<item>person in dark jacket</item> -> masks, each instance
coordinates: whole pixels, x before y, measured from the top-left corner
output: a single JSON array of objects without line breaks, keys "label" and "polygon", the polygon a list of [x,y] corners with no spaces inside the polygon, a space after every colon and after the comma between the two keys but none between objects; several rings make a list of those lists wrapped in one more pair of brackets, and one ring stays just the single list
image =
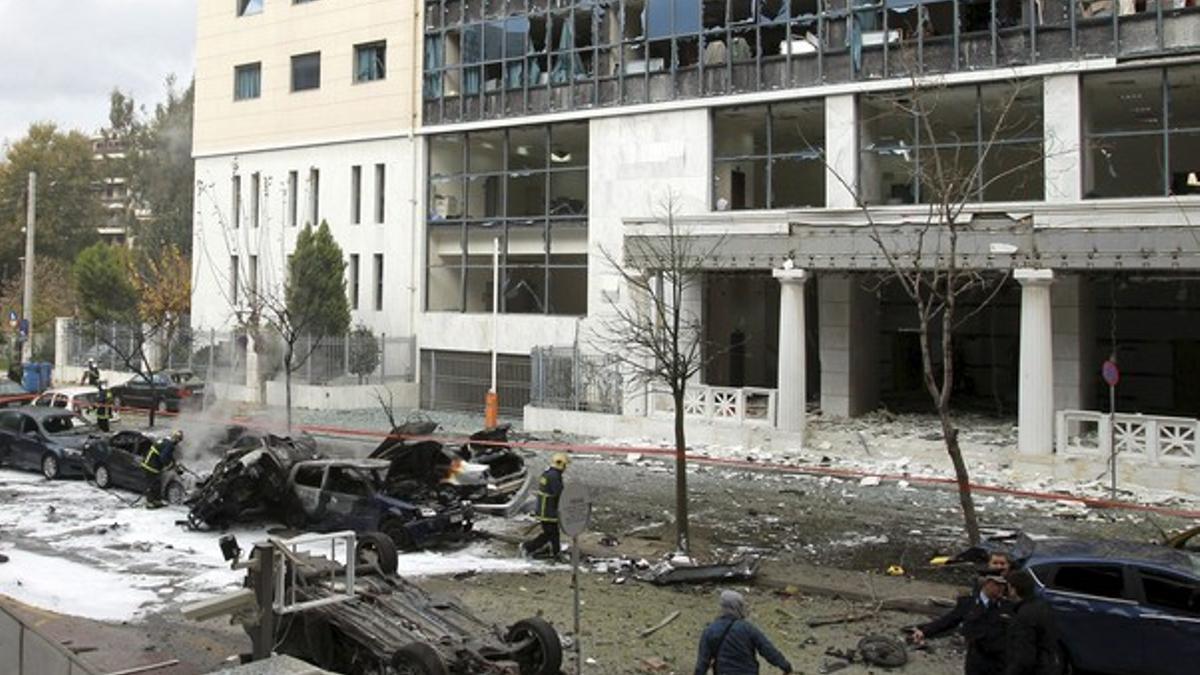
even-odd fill
[{"label": "person in dark jacket", "polygon": [[760,672],[758,659],[759,655],[786,674],[793,673],[791,664],[759,629],[747,620],[749,611],[743,596],[735,591],[722,591],[719,602],[720,610],[718,618],[706,627],[700,639],[695,675],[705,675],[711,669],[714,675],[756,675]]},{"label": "person in dark jacket", "polygon": [[1013,617],[1008,629],[1005,675],[1056,675],[1061,672],[1058,656],[1058,640],[1051,607],[1045,600],[1037,595],[1035,581],[1030,572],[1023,570],[1010,576],[1010,586],[1016,603],[1013,609]]},{"label": "person in dark jacket", "polygon": [[[975,603],[981,588],[981,581],[977,580],[969,594],[959,597],[954,607],[947,613],[931,621],[912,628],[909,637],[909,641],[918,645],[923,644],[926,639],[937,637],[948,633],[961,625],[968,612]],[[1010,572],[1012,565],[1012,560],[1008,553],[998,551],[990,553],[987,564],[987,570],[1004,577]]]},{"label": "person in dark jacket", "polygon": [[533,556],[549,544],[551,558],[558,560],[561,553],[559,522],[559,500],[563,490],[563,474],[568,464],[568,456],[564,453],[556,453],[551,460],[551,466],[540,476],[537,494],[537,511],[535,516],[541,523],[542,532],[532,540],[524,543],[520,547],[522,556]]},{"label": "person in dark jacket", "polygon": [[1007,589],[1006,578],[989,570],[984,569],[979,593],[963,618],[961,631],[967,646],[964,670],[965,675],[1003,675],[1005,671],[1005,661],[1007,646],[1007,629],[1011,616],[1011,608],[1006,601]]},{"label": "person in dark jacket", "polygon": [[147,479],[146,484],[145,498],[147,503],[147,508],[157,508],[161,506],[165,491],[176,465],[174,458],[175,450],[183,438],[182,430],[176,430],[167,438],[160,439],[154,442],[141,463],[141,468]]},{"label": "person in dark jacket", "polygon": [[81,384],[87,386],[99,386],[101,379],[100,371],[97,364],[94,359],[89,359],[85,370],[81,379]]},{"label": "person in dark jacket", "polygon": [[113,396],[111,391],[102,382],[98,387],[98,393],[96,405],[96,415],[97,425],[100,430],[106,433],[110,431],[111,423],[113,416]]}]

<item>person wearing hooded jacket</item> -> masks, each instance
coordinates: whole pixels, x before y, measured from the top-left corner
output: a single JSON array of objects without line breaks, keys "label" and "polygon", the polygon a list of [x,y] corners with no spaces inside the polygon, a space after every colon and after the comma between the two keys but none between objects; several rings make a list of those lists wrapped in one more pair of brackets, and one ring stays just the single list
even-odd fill
[{"label": "person wearing hooded jacket", "polygon": [[761,631],[748,620],[749,609],[743,596],[735,591],[722,591],[719,602],[720,612],[718,618],[706,627],[700,639],[695,675],[704,675],[711,670],[716,675],[756,675],[760,672],[758,656],[762,656],[766,661],[786,674],[793,673],[791,664]]}]

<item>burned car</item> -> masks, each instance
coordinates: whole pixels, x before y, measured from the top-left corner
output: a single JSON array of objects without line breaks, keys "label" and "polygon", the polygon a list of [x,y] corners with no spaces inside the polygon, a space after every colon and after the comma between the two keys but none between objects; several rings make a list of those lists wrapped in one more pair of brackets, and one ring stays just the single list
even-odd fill
[{"label": "burned car", "polygon": [[[106,437],[91,437],[82,447],[82,457],[85,473],[92,477],[97,487],[104,489],[115,487],[143,494],[153,484],[159,484],[159,476],[150,478],[140,466],[152,446],[160,437],[149,432],[124,430]],[[186,480],[181,469],[169,472],[164,497],[168,504],[184,504],[191,482]]]},{"label": "burned car", "polygon": [[294,463],[321,458],[314,441],[309,435],[296,438],[275,435],[264,431],[234,425],[228,427],[215,449],[227,448],[223,457],[208,476],[198,484],[196,490],[186,501],[190,508],[187,520],[189,527],[195,529],[224,528],[236,521],[257,516],[285,519],[293,503],[288,485],[288,479]]},{"label": "burned car", "polygon": [[[418,585],[396,575],[396,551],[377,535],[358,537],[348,532],[308,536],[287,540],[274,537],[255,547],[248,561],[240,561],[241,550],[231,536],[222,542],[222,550],[235,569],[248,569],[245,589],[183,608],[184,615],[200,621],[230,613],[241,618],[254,646],[254,656],[264,658],[274,651],[304,659],[330,671],[348,673],[399,673],[413,675],[560,675],[562,664],[562,644],[556,629],[540,617],[527,618],[503,627],[487,623],[452,597],[433,596]],[[265,577],[258,569],[264,555],[273,563],[262,567],[281,571],[284,579]],[[347,560],[330,552],[352,548],[359,553]],[[258,605],[265,596],[270,604]]]},{"label": "burned car", "polygon": [[360,533],[380,532],[389,537],[398,549],[407,550],[421,548],[438,541],[453,539],[471,531],[473,524],[473,513],[470,503],[450,498],[415,503],[404,498],[392,489],[388,474],[392,465],[389,461],[366,459],[298,461],[292,468],[288,481],[288,488],[295,507],[289,511],[288,524],[319,532],[348,530]]},{"label": "burned car", "polygon": [[440,495],[442,499],[456,498],[471,501],[480,512],[507,513],[522,501],[531,484],[525,458],[507,444],[510,425],[507,424],[473,433],[464,445],[448,445],[428,436],[436,430],[437,424],[426,419],[414,419],[393,428],[392,432],[368,457],[391,462],[388,478],[391,493],[410,495]]}]

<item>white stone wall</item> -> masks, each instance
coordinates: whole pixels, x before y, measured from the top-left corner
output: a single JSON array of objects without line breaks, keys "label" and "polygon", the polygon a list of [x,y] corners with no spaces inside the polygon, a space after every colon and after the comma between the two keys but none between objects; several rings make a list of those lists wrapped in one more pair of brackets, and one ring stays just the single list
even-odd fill
[{"label": "white stone wall", "polygon": [[[419,242],[413,241],[420,215],[419,202],[413,203],[413,172],[422,173],[423,161],[418,143],[405,139],[326,145],[198,159],[196,165],[197,188],[194,233],[192,327],[228,330],[236,327],[230,292],[231,255],[238,255],[243,289],[249,272],[249,256],[258,256],[258,282],[264,293],[282,286],[288,256],[293,252],[298,231],[310,220],[310,168],[319,169],[319,218],[328,222],[348,261],[351,254],[360,255],[359,309],[352,311],[352,323],[364,323],[378,333],[409,336],[413,330],[413,309],[417,300]],[[351,166],[362,165],[362,215],[360,224],[351,224]],[[385,215],[383,224],[375,223],[375,164],[385,164]],[[384,254],[383,310],[374,310],[374,254]],[[241,175],[242,210],[240,227],[232,228],[232,175]],[[297,226],[289,226],[289,171],[298,171]],[[259,227],[252,227],[251,175],[260,172]]]}]

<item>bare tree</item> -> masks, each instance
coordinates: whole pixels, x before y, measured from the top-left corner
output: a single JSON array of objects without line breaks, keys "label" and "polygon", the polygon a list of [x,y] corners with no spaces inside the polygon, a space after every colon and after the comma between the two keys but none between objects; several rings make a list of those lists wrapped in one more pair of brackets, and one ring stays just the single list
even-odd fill
[{"label": "bare tree", "polygon": [[620,364],[632,382],[651,387],[665,387],[672,398],[674,413],[676,524],[676,544],[678,551],[690,551],[685,424],[685,400],[689,383],[716,354],[704,341],[701,317],[684,306],[685,295],[701,283],[705,262],[721,244],[701,246],[677,225],[677,198],[672,194],[664,199],[658,221],[664,231],[661,236],[626,239],[623,261],[604,248],[601,252],[607,264],[619,275],[630,295],[627,302],[610,300],[610,317],[600,322],[592,341],[598,350]]},{"label": "bare tree", "polygon": [[[967,209],[995,189],[1018,186],[1025,180],[1042,180],[1043,172],[1032,170],[1041,167],[1047,154],[1041,144],[1011,144],[1011,138],[1041,137],[1041,118],[1025,115],[1022,106],[1033,85],[1024,81],[1010,81],[1004,90],[990,89],[993,96],[968,135],[945,121],[955,104],[944,81],[922,82],[913,77],[906,89],[878,97],[877,119],[904,120],[913,123],[919,147],[904,147],[903,141],[891,151],[902,156],[924,212],[920,221],[897,226],[882,224],[864,189],[827,162],[828,173],[852,196],[868,225],[868,235],[885,263],[884,281],[897,285],[912,304],[917,322],[922,366],[922,380],[938,414],[945,448],[954,470],[967,536],[975,544],[980,536],[968,470],[959,441],[959,432],[951,404],[956,379],[955,332],[999,295],[1008,277],[1007,271],[976,269],[963,265],[961,243],[976,227],[975,213]],[[997,157],[1007,145],[1003,162]]]}]

